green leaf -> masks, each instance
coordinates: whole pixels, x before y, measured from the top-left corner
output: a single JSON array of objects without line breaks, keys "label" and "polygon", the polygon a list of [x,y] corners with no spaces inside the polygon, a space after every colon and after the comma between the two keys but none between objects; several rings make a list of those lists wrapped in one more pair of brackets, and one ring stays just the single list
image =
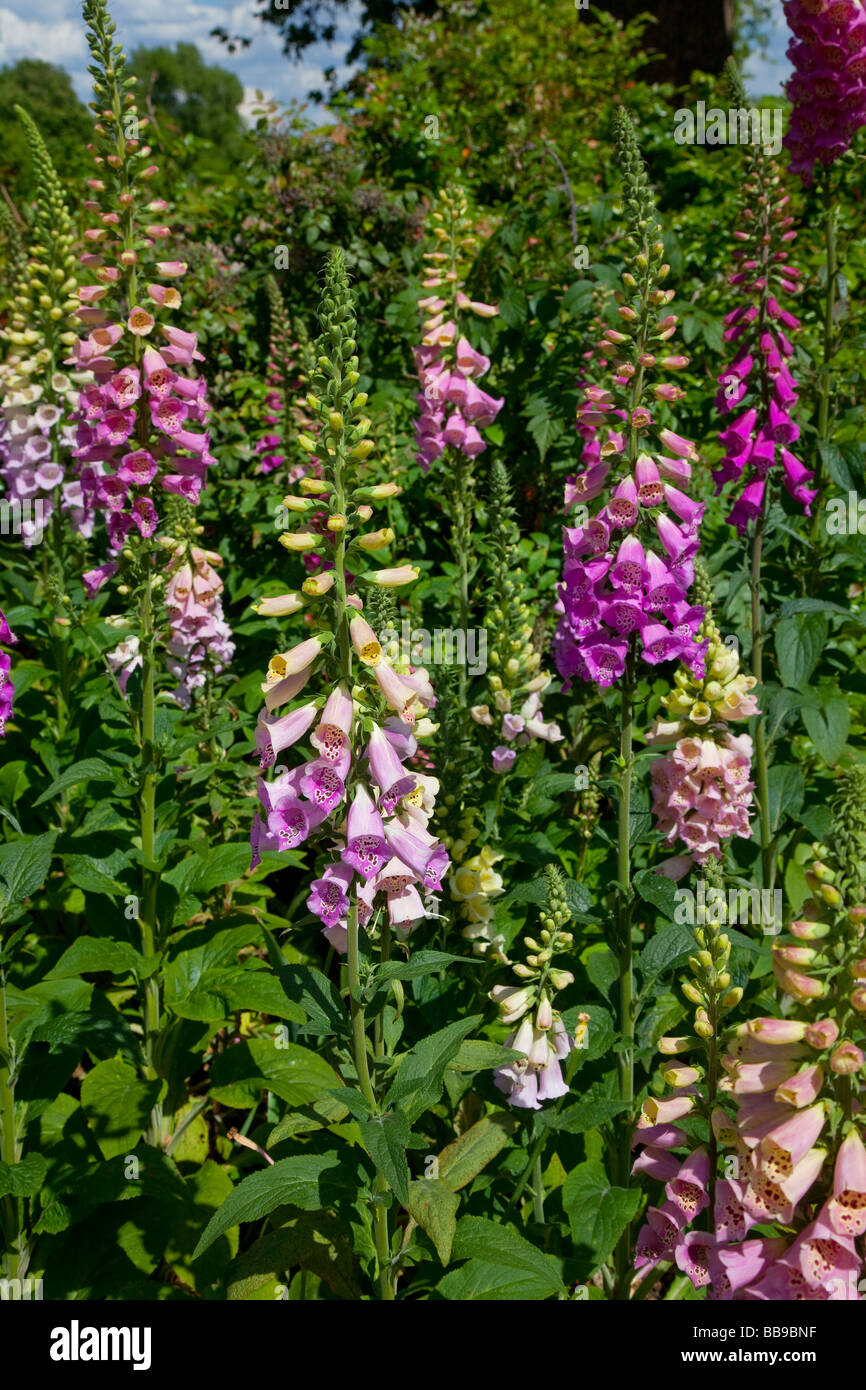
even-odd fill
[{"label": "green leaf", "polygon": [[846,694],[829,692],[824,697],[822,706],[818,709],[803,709],[802,716],[807,732],[821,758],[831,767],[836,764],[846,743],[850,728],[850,707]]},{"label": "green leaf", "polygon": [[652,869],[644,869],[635,874],[632,880],[634,887],[643,899],[657,908],[666,916],[673,917],[676,907],[676,885],[669,879]]},{"label": "green leaf", "polygon": [[609,992],[611,987],[618,978],[619,968],[616,955],[606,946],[599,943],[588,948],[581,957],[587,971],[589,978],[605,999],[609,1000]]},{"label": "green leaf", "polygon": [[814,690],[800,691],[789,689],[784,689],[778,686],[765,684],[762,693],[771,692],[766,722],[766,737],[768,746],[774,741],[780,730],[786,717],[803,708],[817,708],[820,703]]},{"label": "green leaf", "polygon": [[270,971],[238,966],[207,970],[190,993],[181,998],[167,996],[166,1003],[178,1017],[199,1021],[219,1020],[239,1011],[252,1011],[303,1024],[306,1018],[301,1007],[289,1000],[281,983]]},{"label": "green leaf", "polygon": [[52,782],[48,789],[39,796],[33,804],[37,806],[73,786],[92,781],[114,781],[117,770],[100,758],[86,758],[70,766]]},{"label": "green leaf", "polygon": [[277,1161],[274,1165],[251,1174],[238,1184],[221,1208],[210,1220],[197,1245],[192,1258],[197,1259],[222,1234],[240,1223],[259,1220],[286,1205],[309,1211],[317,1211],[330,1205],[351,1190],[340,1167],[340,1156],[335,1150],[324,1154],[295,1156]]},{"label": "green leaf", "polygon": [[420,1042],[404,1055],[387,1097],[386,1104],[408,1101],[403,1107],[411,1123],[426,1109],[437,1101],[441,1093],[445,1068],[457,1053],[463,1040],[483,1019],[479,1014],[457,1021]]},{"label": "green leaf", "polygon": [[773,834],[778,829],[784,814],[796,817],[802,807],[805,791],[804,775],[800,766],[795,764],[775,764],[769,768],[768,779],[768,794],[770,829]]},{"label": "green leaf", "polygon": [[61,858],[65,875],[73,883],[84,891],[101,894],[113,898],[127,894],[127,888],[96,861],[84,855],[74,854],[63,854]]},{"label": "green leaf", "polygon": [[432,1241],[443,1266],[447,1266],[450,1259],[453,1241],[456,1231],[456,1216],[460,1201],[456,1192],[444,1181],[433,1179],[420,1179],[412,1182],[409,1187],[408,1208],[411,1216]]},{"label": "green leaf", "polygon": [[[87,973],[106,972],[119,976],[129,973],[142,974],[150,973],[157,962],[153,957],[150,962],[128,943],[107,938],[79,937],[63,954],[51,970],[47,972],[45,979],[71,978]],[[151,971],[146,968],[149,963]]]},{"label": "green leaf", "polygon": [[452,1250],[452,1259],[469,1260],[461,1269],[452,1271],[440,1281],[436,1291],[449,1301],[537,1301],[557,1297],[565,1292],[558,1261],[540,1252],[514,1229],[483,1218],[467,1216],[459,1220]]},{"label": "green leaf", "polygon": [[307,1021],[301,1028],[301,1033],[314,1033],[318,1036],[339,1035],[344,1034],[348,1028],[346,1013],[340,994],[331,981],[320,970],[304,965],[289,964],[278,968],[279,979],[289,1000],[302,1009]]},{"label": "green leaf", "polygon": [[184,894],[204,894],[215,888],[235,882],[244,877],[250,865],[250,850],[248,841],[213,846],[204,854],[190,855],[173,869],[163,875],[164,880],[171,884],[183,898]]},{"label": "green leaf", "polygon": [[365,1148],[388,1183],[398,1200],[404,1207],[408,1205],[410,1174],[404,1150],[409,1140],[410,1128],[407,1117],[396,1105],[384,1113],[359,1122],[359,1127]]},{"label": "green leaf", "polygon": [[642,974],[644,986],[669,969],[695,949],[693,930],[683,924],[673,923],[656,932],[650,939],[637,958],[637,964]]},{"label": "green leaf", "polygon": [[48,875],[56,835],[52,831],[32,838],[0,845],[0,875],[4,884],[0,891],[0,906],[4,907],[21,902],[42,887]]},{"label": "green leaf", "polygon": [[472,1181],[505,1147],[517,1127],[517,1120],[513,1115],[502,1112],[483,1117],[438,1154],[438,1175],[453,1191],[458,1191]]},{"label": "green leaf", "polygon": [[422,950],[415,953],[407,960],[387,962],[377,967],[373,973],[371,980],[372,985],[376,986],[394,979],[405,980],[420,978],[446,968],[454,964],[471,965],[478,966],[478,960],[465,956],[460,956],[433,950]]},{"label": "green leaf", "polygon": [[470,1073],[506,1065],[521,1055],[513,1050],[483,1039],[470,1039],[463,1042],[455,1056],[449,1064],[450,1069],[462,1072]]},{"label": "green leaf", "polygon": [[84,1077],[81,1086],[81,1104],[100,1149],[106,1159],[129,1152],[138,1142],[149,1123],[151,1112],[163,1093],[164,1083],[158,1080],[148,1081],[141,1078],[132,1065],[114,1057],[100,1062]]},{"label": "green leaf", "polygon": [[319,1053],[292,1043],[283,1044],[283,1038],[278,1034],[275,1039],[255,1038],[231,1046],[215,1057],[211,1070],[211,1098],[231,1107],[245,1108],[257,1102],[263,1090],[269,1090],[293,1107],[315,1103],[325,1118],[343,1118],[346,1109],[330,1093],[341,1086],[339,1077]]},{"label": "green leaf", "polygon": [[861,624],[866,622],[866,614],[856,612],[833,602],[812,598],[803,598],[785,602],[780,608],[778,616],[779,621],[786,619],[791,615],[803,614],[830,613]]},{"label": "green leaf", "polygon": [[41,1190],[47,1173],[47,1160],[40,1154],[33,1152],[24,1156],[19,1162],[12,1164],[0,1163],[0,1198],[10,1195],[21,1198],[37,1196]]},{"label": "green leaf", "polygon": [[609,1257],[620,1235],[636,1214],[641,1198],[640,1190],[612,1186],[602,1165],[594,1160],[581,1164],[568,1174],[562,1189],[563,1208],[568,1218],[575,1243],[588,1249],[591,1253],[594,1267],[597,1267]]},{"label": "green leaf", "polygon": [[542,1112],[541,1119],[542,1123],[558,1132],[573,1134],[581,1133],[598,1128],[629,1108],[626,1102],[600,1097],[581,1101],[557,1113],[553,1109]]},{"label": "green leaf", "polygon": [[820,612],[801,612],[781,620],[776,627],[775,648],[779,671],[784,686],[806,686],[827,641],[829,628],[826,616]]},{"label": "green leaf", "polygon": [[334,1218],[320,1212],[313,1216],[305,1214],[295,1221],[261,1237],[230,1266],[227,1275],[227,1297],[231,1302],[259,1297],[274,1298],[276,1285],[282,1281],[285,1273],[298,1265],[323,1280],[337,1297],[348,1301],[361,1299],[356,1261],[351,1246]]}]

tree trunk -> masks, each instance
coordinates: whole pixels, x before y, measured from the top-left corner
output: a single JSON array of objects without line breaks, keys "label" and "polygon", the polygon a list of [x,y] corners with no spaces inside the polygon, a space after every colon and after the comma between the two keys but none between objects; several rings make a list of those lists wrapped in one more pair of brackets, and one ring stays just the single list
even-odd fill
[{"label": "tree trunk", "polygon": [[733,27],[733,0],[657,0],[654,4],[644,0],[590,0],[624,21],[635,18],[638,14],[649,12],[655,16],[657,23],[648,25],[645,35],[646,45],[664,55],[648,66],[647,75],[652,79],[672,82],[678,86],[686,86],[694,69],[712,73],[720,72],[732,51]]}]

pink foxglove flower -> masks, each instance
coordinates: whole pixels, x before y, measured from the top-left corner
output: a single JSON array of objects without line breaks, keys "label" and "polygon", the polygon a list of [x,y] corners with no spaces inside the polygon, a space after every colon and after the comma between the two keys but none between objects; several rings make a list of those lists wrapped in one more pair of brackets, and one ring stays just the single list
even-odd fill
[{"label": "pink foxglove flower", "polygon": [[[12,716],[13,711],[14,689],[13,682],[10,674],[11,666],[11,658],[8,653],[0,651],[0,737],[5,736],[6,724]],[[4,614],[0,610],[0,644],[7,645],[14,645],[17,641],[16,635],[11,630]]]},{"label": "pink foxglove flower", "polygon": [[866,124],[866,13],[860,0],[784,0],[785,17],[793,35],[787,51],[795,72],[787,84],[787,95],[793,106],[790,129],[784,142],[791,156],[790,171],[800,176],[807,187],[813,183],[816,162],[828,167],[846,152],[855,134]]}]

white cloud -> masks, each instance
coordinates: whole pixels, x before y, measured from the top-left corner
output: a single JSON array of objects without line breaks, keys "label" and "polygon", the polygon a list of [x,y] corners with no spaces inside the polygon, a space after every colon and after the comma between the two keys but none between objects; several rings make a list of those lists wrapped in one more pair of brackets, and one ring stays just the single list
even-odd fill
[{"label": "white cloud", "polygon": [[[117,25],[118,36],[128,53],[140,46],[174,45],[181,41],[195,44],[205,60],[236,74],[246,90],[241,112],[248,114],[248,99],[258,87],[279,103],[305,100],[308,91],[322,86],[322,69],[333,62],[341,77],[349,74],[342,60],[357,23],[360,5],[350,7],[334,48],[321,44],[307,50],[303,61],[294,63],[283,54],[280,31],[258,20],[252,0],[226,5],[213,0],[128,0],[108,0],[112,15]],[[81,100],[90,100],[90,78],[85,69],[89,60],[79,0],[38,0],[38,18],[34,18],[34,0],[6,0],[0,8],[0,64],[13,63],[24,57],[40,58],[67,69]],[[232,53],[210,31],[218,26],[253,40],[250,46]],[[311,107],[309,114],[315,121],[328,120],[327,114]]]}]

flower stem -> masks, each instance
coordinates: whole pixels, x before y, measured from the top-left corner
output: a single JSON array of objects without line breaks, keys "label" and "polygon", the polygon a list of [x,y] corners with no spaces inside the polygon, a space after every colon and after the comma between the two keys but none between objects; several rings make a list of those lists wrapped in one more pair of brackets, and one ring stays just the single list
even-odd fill
[{"label": "flower stem", "polygon": [[[762,887],[772,890],[775,877],[775,856],[773,850],[770,821],[767,755],[763,714],[758,719],[755,735],[755,762],[762,851]],[[761,570],[768,495],[765,491],[763,503],[755,527],[751,549],[751,581],[752,670],[758,686],[763,684],[763,644],[761,590]]]},{"label": "flower stem", "polygon": [[[370,1074],[367,1050],[366,1023],[365,1011],[360,995],[359,952],[359,932],[357,900],[353,899],[349,909],[347,925],[347,963],[354,1060],[361,1092],[374,1113],[378,1111],[378,1105]],[[389,1189],[382,1175],[377,1171],[374,1187],[373,1228],[378,1267],[379,1294],[382,1301],[393,1301],[395,1296],[393,1282],[389,1267],[390,1261],[390,1248],[387,1211],[383,1199]]]},{"label": "flower stem", "polygon": [[[142,873],[142,900],[139,915],[143,955],[152,956],[157,950],[157,923],[156,902],[159,876],[154,867],[156,828],[156,778],[154,767],[155,688],[154,673],[154,644],[151,571],[148,564],[143,592],[141,613],[142,699],[141,732],[142,784],[140,806],[141,843],[143,860]],[[154,1065],[154,1041],[159,1031],[160,1002],[158,976],[154,971],[145,982],[144,1013],[144,1050],[146,1075],[151,1081],[158,1076]],[[152,1110],[148,1138],[149,1143],[159,1143],[162,1126],[162,1107],[157,1104]]]},{"label": "flower stem", "polygon": [[533,1212],[534,1220],[539,1224],[544,1224],[544,1185],[543,1181],[541,1151],[540,1150],[534,1159],[532,1177],[533,1205]]},{"label": "flower stem", "polygon": [[[633,769],[633,709],[635,649],[631,640],[621,692],[620,727],[620,775],[618,817],[617,898],[620,1011],[620,1030],[623,1045],[617,1056],[620,1099],[629,1106],[620,1119],[617,1183],[625,1188],[629,1186],[632,1127],[631,1121],[634,1098],[634,1026],[635,1020],[633,974],[631,861],[631,800]],[[628,1225],[622,1232],[615,1251],[616,1297],[620,1300],[628,1300],[631,1275],[631,1229]]]},{"label": "flower stem", "polygon": [[[450,493],[451,546],[458,573],[458,604],[459,624],[467,643],[470,617],[470,587],[473,567],[471,545],[474,486],[470,460],[458,449],[450,451],[453,457]],[[460,666],[459,685],[460,708],[465,708],[468,683],[467,666],[464,661]]]},{"label": "flower stem", "polygon": [[[819,446],[814,478],[816,493],[811,531],[812,546],[817,545],[820,535],[821,495],[824,478],[824,459],[819,445],[829,439],[829,421],[833,379],[832,364],[835,348],[835,335],[834,326],[838,270],[836,231],[836,215],[835,196],[828,177],[824,190],[824,219],[826,275],[822,353],[821,382],[818,407],[817,438]],[[820,566],[814,565],[811,571],[812,576],[817,576]]]},{"label": "flower stem", "polygon": [[[0,964],[0,1160],[11,1167],[18,1159],[15,1122],[14,1093],[8,1028],[5,968]],[[18,1200],[11,1194],[4,1197],[2,1204],[2,1221],[4,1240],[7,1248],[5,1258],[6,1276],[10,1278],[17,1277],[16,1259],[19,1231],[19,1215]]]}]

